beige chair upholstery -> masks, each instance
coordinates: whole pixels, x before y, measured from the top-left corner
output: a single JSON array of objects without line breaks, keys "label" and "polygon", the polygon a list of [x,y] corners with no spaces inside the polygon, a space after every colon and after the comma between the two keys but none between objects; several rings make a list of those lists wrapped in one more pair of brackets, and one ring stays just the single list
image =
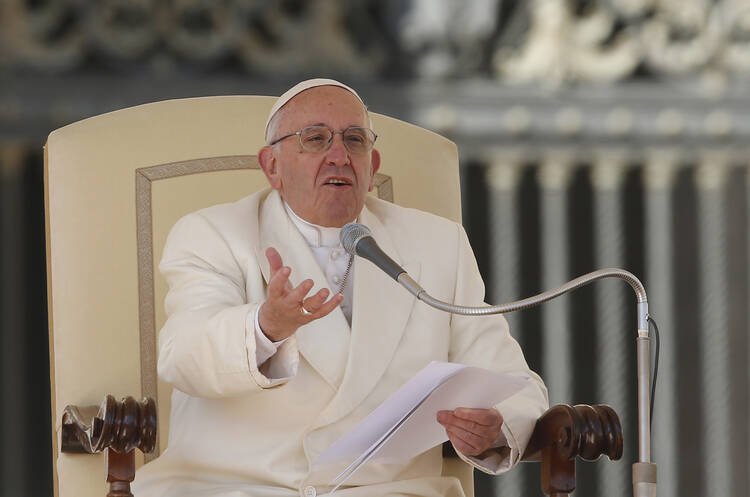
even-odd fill
[{"label": "beige chair upholstery", "polygon": [[[50,347],[52,394],[55,495],[61,497],[103,497],[107,492],[103,474],[103,456],[59,453],[61,414],[66,405],[98,405],[106,394],[155,397],[158,403],[160,432],[156,455],[167,443],[170,388],[156,379],[156,334],[165,319],[163,308],[166,285],[156,269],[168,231],[180,216],[208,205],[235,200],[267,186],[255,156],[262,143],[264,120],[275,98],[268,97],[230,96],[166,101],[134,107],[87,119],[56,130],[49,137],[45,151],[45,183]],[[382,162],[374,194],[402,205],[420,208],[460,222],[461,215],[457,149],[453,143],[428,131],[381,115],[373,115]],[[471,468],[459,462],[467,493],[472,495]]]}]

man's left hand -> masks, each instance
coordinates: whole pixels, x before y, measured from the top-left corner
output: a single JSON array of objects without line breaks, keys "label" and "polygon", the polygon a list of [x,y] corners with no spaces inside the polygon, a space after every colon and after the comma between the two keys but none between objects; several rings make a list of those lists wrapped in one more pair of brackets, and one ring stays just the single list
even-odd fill
[{"label": "man's left hand", "polygon": [[448,436],[456,450],[467,456],[478,456],[492,447],[500,434],[503,421],[502,415],[494,409],[458,408],[452,411],[448,410],[439,411],[437,415],[437,421],[445,427]]}]

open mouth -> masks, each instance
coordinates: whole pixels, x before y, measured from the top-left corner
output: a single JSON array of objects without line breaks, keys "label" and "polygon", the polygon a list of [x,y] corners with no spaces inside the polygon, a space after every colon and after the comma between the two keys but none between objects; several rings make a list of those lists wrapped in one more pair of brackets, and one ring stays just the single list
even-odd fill
[{"label": "open mouth", "polygon": [[351,186],[351,183],[347,180],[335,178],[332,178],[328,180],[323,184],[338,187],[346,187]]}]

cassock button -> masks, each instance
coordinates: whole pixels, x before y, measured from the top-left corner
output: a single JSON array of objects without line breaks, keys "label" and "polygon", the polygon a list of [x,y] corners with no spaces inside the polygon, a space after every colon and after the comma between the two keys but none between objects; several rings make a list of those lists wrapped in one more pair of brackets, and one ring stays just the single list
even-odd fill
[{"label": "cassock button", "polygon": [[316,497],[317,492],[316,491],[315,487],[311,486],[305,486],[303,490],[303,496],[306,497]]}]

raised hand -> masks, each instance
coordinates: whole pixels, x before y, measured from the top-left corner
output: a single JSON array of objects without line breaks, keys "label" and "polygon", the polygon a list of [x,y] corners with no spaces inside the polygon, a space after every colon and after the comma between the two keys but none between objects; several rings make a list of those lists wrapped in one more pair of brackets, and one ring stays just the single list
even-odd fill
[{"label": "raised hand", "polygon": [[493,447],[500,434],[503,421],[502,415],[495,409],[458,408],[452,411],[448,410],[439,411],[437,415],[437,421],[445,427],[448,436],[456,450],[467,456],[478,456],[487,450]]},{"label": "raised hand", "polygon": [[275,248],[269,247],[265,253],[270,265],[270,276],[266,301],[261,305],[258,318],[261,329],[266,336],[273,341],[280,341],[294,334],[300,326],[325,316],[335,309],[343,301],[343,295],[337,293],[326,302],[330,292],[325,287],[310,297],[306,296],[314,286],[314,282],[310,279],[303,280],[297,287],[293,288],[289,280],[291,269],[284,265],[281,257]]}]

